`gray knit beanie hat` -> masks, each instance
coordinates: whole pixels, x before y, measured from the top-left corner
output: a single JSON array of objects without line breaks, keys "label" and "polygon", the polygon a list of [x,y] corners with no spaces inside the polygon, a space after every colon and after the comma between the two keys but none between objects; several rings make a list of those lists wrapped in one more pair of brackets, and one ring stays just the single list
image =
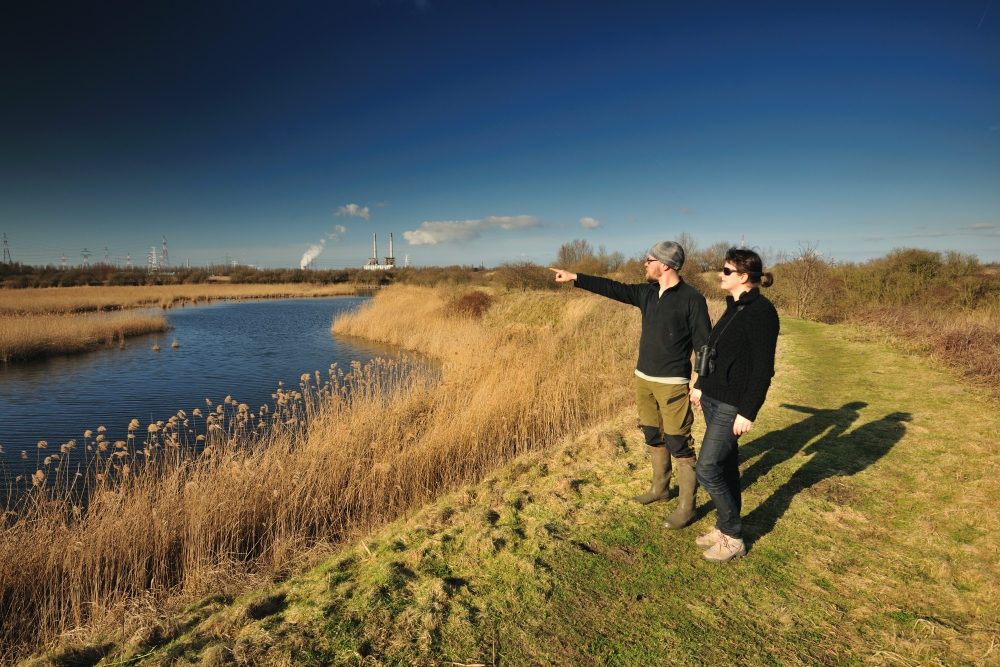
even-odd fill
[{"label": "gray knit beanie hat", "polygon": [[680,271],[683,265],[685,258],[685,253],[683,247],[678,243],[671,241],[661,241],[655,245],[650,249],[649,254],[669,267],[674,269]]}]

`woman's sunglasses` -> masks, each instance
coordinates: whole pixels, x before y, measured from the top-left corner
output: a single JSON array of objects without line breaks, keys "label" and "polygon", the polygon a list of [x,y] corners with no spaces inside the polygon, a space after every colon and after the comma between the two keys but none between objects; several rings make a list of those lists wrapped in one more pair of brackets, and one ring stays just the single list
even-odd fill
[{"label": "woman's sunglasses", "polygon": [[729,267],[723,267],[718,270],[726,276],[728,276],[734,273],[739,273],[739,271],[735,269],[733,269]]}]

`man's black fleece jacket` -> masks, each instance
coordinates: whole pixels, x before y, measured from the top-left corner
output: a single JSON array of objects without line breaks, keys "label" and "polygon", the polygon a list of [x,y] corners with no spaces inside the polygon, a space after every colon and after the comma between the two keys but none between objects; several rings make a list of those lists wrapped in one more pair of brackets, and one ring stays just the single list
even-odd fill
[{"label": "man's black fleece jacket", "polygon": [[604,278],[578,274],[574,286],[612,299],[638,307],[642,314],[642,328],[636,369],[649,377],[691,377],[691,351],[707,342],[711,327],[705,298],[695,289],[683,281],[668,289],[660,296],[658,283],[644,284],[626,284]]},{"label": "man's black fleece jacket", "polygon": [[711,398],[736,407],[740,415],[753,422],[765,400],[774,371],[775,348],[779,331],[779,320],[777,312],[769,300],[762,296],[757,287],[741,295],[738,301],[727,295],[727,310],[713,328],[709,343],[716,348],[715,371],[707,376],[698,378],[695,387]]}]

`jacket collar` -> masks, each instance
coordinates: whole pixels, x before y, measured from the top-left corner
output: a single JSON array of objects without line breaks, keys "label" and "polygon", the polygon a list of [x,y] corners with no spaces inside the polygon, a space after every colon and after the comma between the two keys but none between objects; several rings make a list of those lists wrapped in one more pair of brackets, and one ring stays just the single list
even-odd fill
[{"label": "jacket collar", "polygon": [[726,295],[727,309],[731,308],[735,305],[745,306],[757,299],[760,295],[760,288],[755,287],[748,291],[743,293],[742,293],[738,301],[734,299],[731,295]]},{"label": "jacket collar", "polygon": [[[666,289],[662,294],[666,294],[678,290],[685,282],[682,277],[678,276],[680,282]],[[648,284],[658,292],[659,292],[660,286],[658,282],[653,282]]]}]

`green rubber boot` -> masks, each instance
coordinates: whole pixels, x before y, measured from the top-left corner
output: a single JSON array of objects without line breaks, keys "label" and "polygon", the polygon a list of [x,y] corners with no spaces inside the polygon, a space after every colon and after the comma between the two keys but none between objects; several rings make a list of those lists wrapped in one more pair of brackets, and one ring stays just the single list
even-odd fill
[{"label": "green rubber boot", "polygon": [[679,491],[679,502],[677,508],[665,521],[664,526],[669,529],[680,529],[688,525],[695,515],[695,502],[697,483],[695,467],[697,462],[695,456],[684,459],[677,459],[677,476]]},{"label": "green rubber boot", "polygon": [[644,505],[669,498],[669,484],[671,476],[671,466],[670,453],[664,445],[658,447],[649,447],[649,453],[652,466],[652,482],[648,491],[640,495],[634,496],[631,500]]}]

